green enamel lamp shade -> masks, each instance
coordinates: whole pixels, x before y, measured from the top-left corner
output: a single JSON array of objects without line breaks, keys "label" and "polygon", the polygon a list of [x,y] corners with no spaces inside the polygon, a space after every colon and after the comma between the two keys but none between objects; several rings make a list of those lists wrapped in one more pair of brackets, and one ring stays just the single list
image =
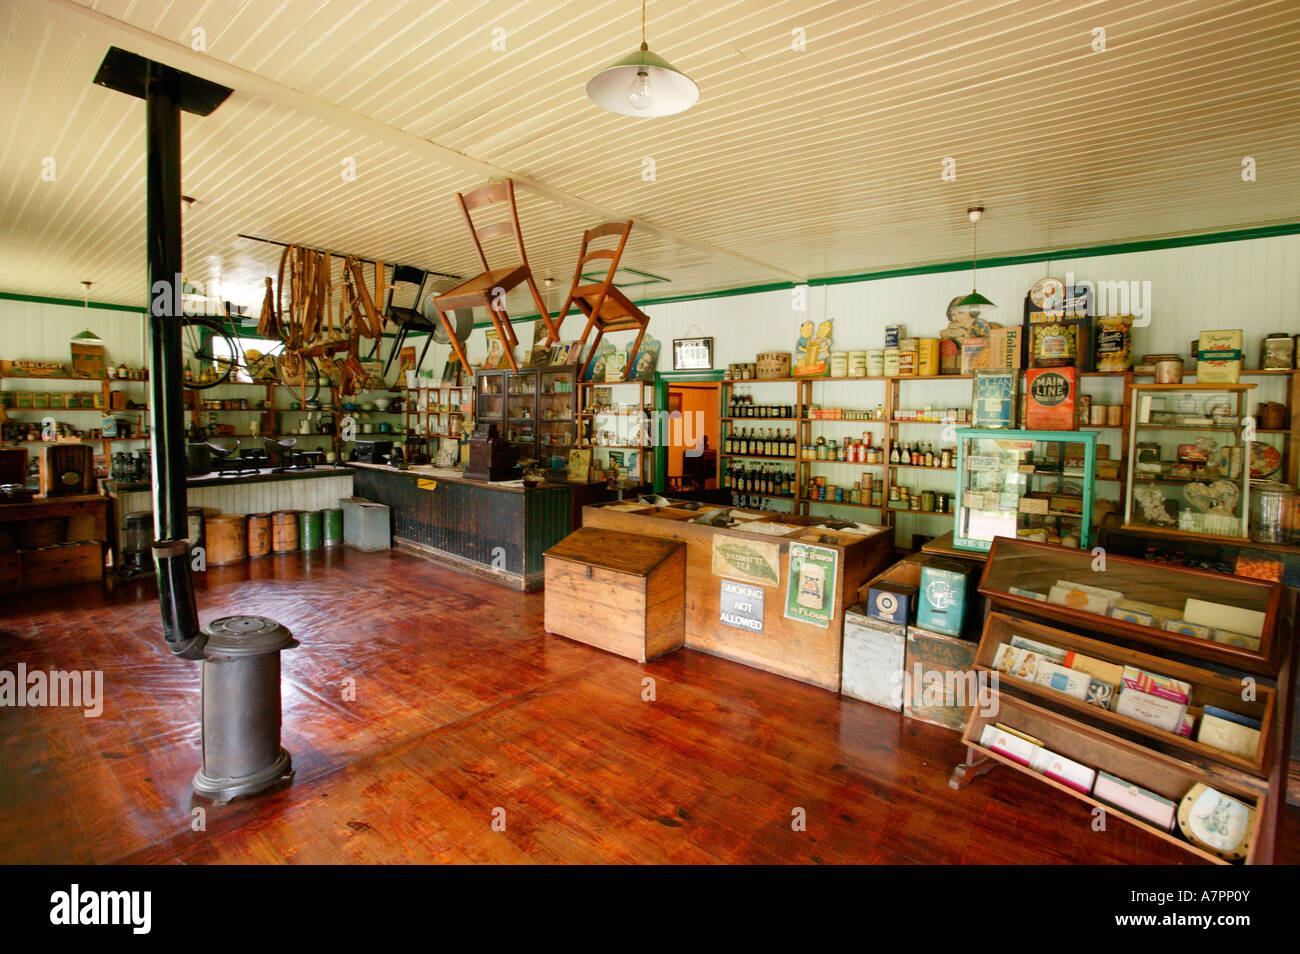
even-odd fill
[{"label": "green enamel lamp shade", "polygon": [[990,307],[996,308],[997,306],[990,300],[973,289],[970,294],[957,299],[953,304],[954,307],[962,308],[977,307],[985,308]]},{"label": "green enamel lamp shade", "polygon": [[590,79],[586,85],[586,93],[593,103],[609,111],[623,115],[641,117],[658,117],[676,114],[689,108],[699,100],[700,88],[686,75],[652,52],[643,44],[641,49],[605,68]]}]

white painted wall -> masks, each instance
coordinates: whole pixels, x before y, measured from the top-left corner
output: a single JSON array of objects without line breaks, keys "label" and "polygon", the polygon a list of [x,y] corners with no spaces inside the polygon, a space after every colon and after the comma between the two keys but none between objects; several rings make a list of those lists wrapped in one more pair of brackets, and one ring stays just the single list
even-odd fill
[{"label": "white painted wall", "polygon": [[[1024,295],[1033,282],[1047,274],[1063,278],[1072,271],[1079,280],[1150,282],[1150,326],[1134,329],[1134,353],[1170,352],[1185,354],[1199,329],[1242,328],[1248,365],[1257,365],[1260,340],[1271,331],[1300,332],[1300,235],[1077,259],[1044,259],[1042,263],[980,269],[978,289],[1002,306],[1001,321],[1019,323]],[[705,334],[715,338],[715,367],[750,360],[758,351],[792,351],[800,320],[835,319],[834,349],[850,350],[882,347],[884,325],[900,323],[916,336],[936,336],[944,326],[947,302],[971,289],[969,271],[901,277],[808,289],[808,315],[794,314],[789,291],[783,291],[649,306],[651,335],[664,343],[659,371],[671,371],[671,339]],[[67,360],[69,337],[88,326],[105,339],[110,359],[143,364],[144,342],[140,315],[93,309],[87,318],[81,308],[0,300],[3,356]],[[970,386],[962,381],[935,385],[909,385],[918,391],[914,405],[968,405]],[[841,385],[825,393],[826,402],[871,407],[882,399],[882,384]],[[936,518],[900,516],[900,543],[915,529],[935,533]],[[1088,389],[1100,403],[1118,403],[1120,393],[1114,382],[1091,382]],[[1256,400],[1282,400],[1280,381],[1263,381],[1255,391]],[[439,373],[450,349],[434,344],[424,366]],[[483,329],[477,329],[467,343],[472,362],[486,353]],[[565,340],[578,337],[585,319],[574,312],[561,327]],[[627,347],[635,336],[630,332],[610,336],[616,347]],[[533,324],[518,325],[521,341],[531,341]],[[945,475],[933,475],[933,489],[945,489]],[[1119,454],[1117,431],[1105,437]],[[1114,487],[1100,489],[1103,495],[1117,494]]]}]

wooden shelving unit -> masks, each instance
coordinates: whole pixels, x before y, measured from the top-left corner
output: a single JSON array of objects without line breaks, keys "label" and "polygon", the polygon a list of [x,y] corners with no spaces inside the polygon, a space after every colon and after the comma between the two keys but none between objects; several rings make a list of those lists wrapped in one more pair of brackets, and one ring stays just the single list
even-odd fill
[{"label": "wooden shelving unit", "polygon": [[[612,451],[636,450],[637,454],[636,485],[648,483],[648,468],[647,457],[654,449],[653,434],[649,433],[651,421],[650,414],[654,406],[653,383],[637,380],[610,382],[577,382],[577,447],[592,449],[594,467],[596,463],[596,453],[601,450]],[[606,416],[617,418],[634,418],[644,440],[638,443],[620,444],[597,443],[594,439],[594,432],[600,419]],[[636,399],[635,403],[619,402],[630,411],[626,412],[593,410],[595,388],[611,388],[616,395],[635,389]],[[621,424],[621,432],[625,434],[630,427]]]},{"label": "wooden shelving unit", "polygon": [[[114,411],[111,407],[114,385],[138,386],[148,389],[148,379],[94,378],[67,376],[0,376],[0,384],[8,382],[70,382],[83,385],[92,385],[98,389],[101,407],[24,408],[4,406],[4,414],[12,416],[15,421],[31,422],[40,430],[40,421],[47,416],[58,419],[61,414],[91,415],[93,419],[111,416],[135,415],[131,437],[102,437],[50,442],[42,440],[32,441],[5,441],[6,446],[41,446],[48,443],[84,443],[97,445],[104,460],[106,473],[112,457],[114,444],[147,443],[150,439],[147,427],[149,408],[124,408]],[[69,388],[64,392],[53,389],[31,389],[4,387],[4,391],[36,394],[65,393],[94,393],[80,388]],[[99,429],[91,424],[77,430]]]},{"label": "wooden shelving unit", "polygon": [[[1189,709],[1196,716],[1205,705],[1217,706],[1261,723],[1254,755],[1237,754],[1200,742],[1196,736],[1185,737],[1108,709],[1080,701],[1030,680],[1000,672],[995,705],[973,711],[963,736],[968,758],[955,768],[949,785],[958,789],[1001,764],[1178,846],[1200,860],[1222,864],[1225,860],[1170,832],[1047,777],[980,744],[985,725],[995,722],[1040,740],[1047,750],[1142,787],[1176,803],[1198,782],[1247,804],[1255,811],[1246,863],[1272,863],[1287,791],[1289,739],[1294,700],[1293,664],[1296,628],[1291,596],[1281,584],[1113,556],[1103,571],[1094,571],[1091,554],[1003,538],[995,539],[979,588],[991,606],[974,662],[976,671],[991,675],[998,646],[1017,636],[1117,666],[1131,666],[1190,684]],[[1118,590],[1131,599],[1179,608],[1189,598],[1257,611],[1263,620],[1257,650],[1171,632],[1013,593],[1011,588],[1037,590],[1059,577]]]}]

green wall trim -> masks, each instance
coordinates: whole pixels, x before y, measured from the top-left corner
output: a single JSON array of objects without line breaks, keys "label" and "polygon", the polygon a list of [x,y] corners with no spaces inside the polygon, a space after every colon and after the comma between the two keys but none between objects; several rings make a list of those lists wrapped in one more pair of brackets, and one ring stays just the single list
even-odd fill
[{"label": "green wall trim", "polygon": [[[1300,222],[1073,248],[1051,249],[989,257],[980,262],[986,268],[1025,264],[1060,258],[1083,258],[1204,245],[1237,242],[1300,234]],[[803,285],[819,287],[965,270],[972,267],[972,261],[964,259],[868,272],[835,275],[809,279],[805,282],[780,281],[670,296],[635,299],[640,307],[724,298],[785,290]],[[78,300],[0,292],[0,300],[13,300],[81,307],[84,303]],[[90,302],[89,308],[118,310],[145,314],[145,308],[106,303]],[[516,324],[540,321],[539,314],[512,319]],[[474,322],[474,329],[492,327],[491,319]]]},{"label": "green wall trim", "polygon": [[144,315],[146,310],[142,307],[100,302],[85,302],[72,299],[38,296],[6,292],[0,292],[0,300],[24,301],[42,304],[49,304],[80,308],[86,307],[93,309],[124,311]]}]

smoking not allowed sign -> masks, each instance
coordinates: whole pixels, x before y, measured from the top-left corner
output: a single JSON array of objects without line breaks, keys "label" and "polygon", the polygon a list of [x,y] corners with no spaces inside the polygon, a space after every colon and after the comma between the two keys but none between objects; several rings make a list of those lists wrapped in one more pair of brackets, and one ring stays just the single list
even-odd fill
[{"label": "smoking not allowed sign", "polygon": [[761,587],[725,580],[720,582],[720,622],[733,627],[761,633],[763,628],[764,594]]}]

